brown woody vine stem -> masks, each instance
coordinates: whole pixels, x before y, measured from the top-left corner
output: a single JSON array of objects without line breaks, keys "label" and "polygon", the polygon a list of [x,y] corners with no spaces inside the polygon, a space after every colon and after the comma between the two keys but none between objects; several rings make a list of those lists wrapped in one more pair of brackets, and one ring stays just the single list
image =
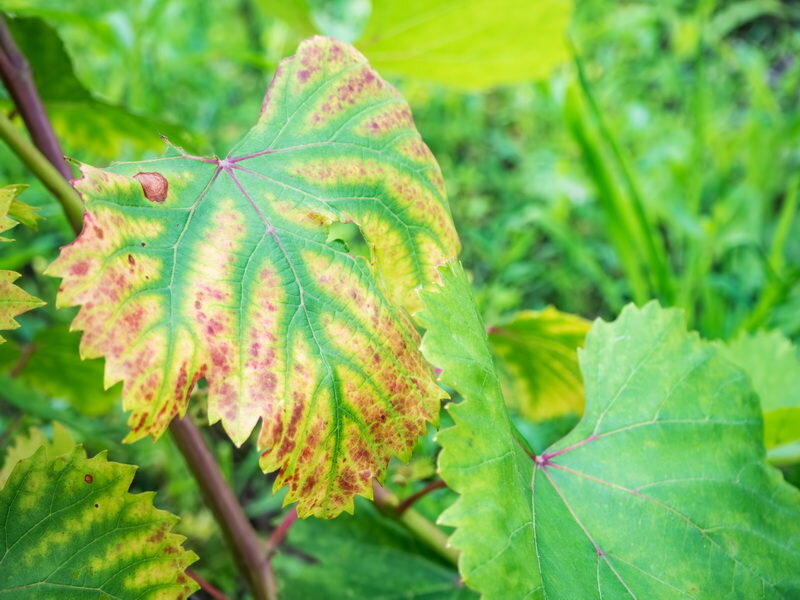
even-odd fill
[{"label": "brown woody vine stem", "polygon": [[232,552],[240,570],[247,580],[254,597],[259,600],[271,600],[277,597],[274,577],[268,559],[261,543],[243,511],[241,505],[224,479],[213,455],[204,441],[198,428],[188,416],[182,419],[175,418],[170,425],[170,431],[175,442],[200,488],[205,500],[217,521]]},{"label": "brown woody vine stem", "polygon": [[36,146],[47,158],[65,181],[73,177],[51,125],[35,85],[29,64],[16,45],[3,17],[0,13],[0,76],[26,126]]},{"label": "brown woody vine stem", "polygon": [[[27,62],[17,48],[0,14],[0,73],[18,111],[22,115],[35,146],[4,116],[0,113],[0,136],[31,171],[51,192],[60,203],[75,233],[79,233],[82,226],[83,205],[78,195],[68,182],[71,174],[65,162],[56,138],[38,95]],[[171,435],[187,464],[225,537],[240,570],[247,581],[255,600],[276,600],[277,594],[274,577],[269,562],[258,537],[246,517],[238,500],[221,474],[219,467],[194,423],[188,418],[173,420],[170,426]]]}]

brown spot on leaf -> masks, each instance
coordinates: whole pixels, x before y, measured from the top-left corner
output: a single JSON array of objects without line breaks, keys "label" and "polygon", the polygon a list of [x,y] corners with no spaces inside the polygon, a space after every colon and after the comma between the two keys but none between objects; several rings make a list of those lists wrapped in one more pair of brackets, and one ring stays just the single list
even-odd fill
[{"label": "brown spot on leaf", "polygon": [[141,185],[145,196],[149,201],[161,203],[166,199],[168,191],[168,181],[164,176],[157,172],[140,172],[133,176]]},{"label": "brown spot on leaf", "polygon": [[94,481],[93,476],[90,474],[85,474],[84,479],[85,483],[90,484]]}]

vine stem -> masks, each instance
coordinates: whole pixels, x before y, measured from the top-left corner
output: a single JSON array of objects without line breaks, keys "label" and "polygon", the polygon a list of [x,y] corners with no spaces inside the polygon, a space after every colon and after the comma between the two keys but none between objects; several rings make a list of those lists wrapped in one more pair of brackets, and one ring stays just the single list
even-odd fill
[{"label": "vine stem", "polygon": [[240,570],[247,580],[254,597],[258,600],[274,600],[277,596],[275,580],[266,554],[261,543],[243,511],[241,505],[223,477],[214,457],[202,437],[201,433],[189,416],[182,419],[174,418],[170,425],[170,432],[176,445],[181,452],[220,528]]},{"label": "vine stem", "polygon": [[418,512],[412,508],[408,508],[399,513],[400,500],[389,490],[373,480],[374,503],[383,512],[401,523],[416,537],[443,558],[456,567],[458,563],[459,552],[447,544],[448,535],[441,529]]},{"label": "vine stem", "polygon": [[[79,196],[69,183],[71,174],[63,159],[59,145],[40,100],[24,56],[18,51],[0,13],[0,73],[18,111],[22,115],[35,146],[4,116],[0,113],[0,136],[31,171],[53,194],[62,207],[75,234],[79,233],[82,227],[83,204]],[[188,418],[174,419],[170,425],[170,432],[175,443],[184,458],[219,526],[242,574],[247,581],[255,600],[277,600],[277,589],[269,561],[256,534],[245,515],[240,503],[225,480],[213,455],[207,446],[195,424]]]},{"label": "vine stem", "polygon": [[65,181],[71,179],[72,174],[66,162],[58,140],[53,130],[35,85],[31,69],[25,57],[18,48],[6,24],[4,16],[0,12],[0,76],[36,145]]},{"label": "vine stem", "polygon": [[26,166],[44,185],[60,203],[70,225],[77,234],[82,226],[83,204],[78,194],[61,174],[51,163],[46,156],[42,154],[6,116],[0,113],[0,136],[14,153]]}]

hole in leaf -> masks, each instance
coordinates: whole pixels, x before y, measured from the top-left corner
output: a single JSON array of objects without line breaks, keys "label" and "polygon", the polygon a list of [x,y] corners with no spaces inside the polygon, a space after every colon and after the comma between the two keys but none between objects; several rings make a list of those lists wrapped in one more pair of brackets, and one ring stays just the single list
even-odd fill
[{"label": "hole in leaf", "polygon": [[369,247],[359,227],[353,223],[348,223],[334,222],[329,227],[327,242],[341,242],[344,246],[346,251],[354,255],[364,257],[367,261],[371,260],[371,256]]}]

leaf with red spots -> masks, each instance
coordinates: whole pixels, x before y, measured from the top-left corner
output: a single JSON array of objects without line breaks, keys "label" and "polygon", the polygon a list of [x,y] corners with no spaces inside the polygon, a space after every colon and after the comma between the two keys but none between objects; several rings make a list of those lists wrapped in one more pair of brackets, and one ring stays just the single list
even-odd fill
[{"label": "leaf with red spots", "polygon": [[[418,349],[419,337],[407,313],[420,305],[414,288],[438,280],[437,265],[456,254],[458,245],[437,164],[414,127],[409,108],[395,89],[383,81],[352,46],[321,36],[302,42],[295,57],[282,62],[268,91],[257,124],[225,158],[200,158],[177,152],[166,159],[114,165],[108,171],[82,166],[83,178],[75,184],[87,204],[83,232],[48,270],[63,279],[58,305],[82,305],[72,327],[84,331],[81,347],[83,357],[106,357],[106,384],[124,380],[124,407],[132,411],[130,440],[160,435],[174,416],[185,414],[189,392],[200,377],[207,381],[209,421],[220,421],[236,445],[245,441],[260,418],[263,422],[258,439],[264,471],[280,470],[275,485],[289,485],[287,501],[299,500],[298,514],[330,517],[352,508],[354,494],[371,495],[371,479],[383,477],[390,456],[408,457],[416,438],[437,415],[442,394]],[[328,240],[328,227],[335,222],[355,222],[370,250],[370,260],[349,254],[337,240]]]},{"label": "leaf with red spots", "polygon": [[439,467],[444,481],[461,496],[439,519],[456,530],[449,542],[461,551],[459,569],[466,583],[490,599],[692,598],[714,600],[721,596],[758,599],[799,597],[800,585],[797,575],[800,553],[800,492],[765,462],[760,407],[744,373],[727,361],[717,347],[688,332],[681,312],[651,303],[641,308],[627,306],[615,322],[595,321],[579,354],[586,396],[584,417],[569,434],[536,457],[524,449],[506,412],[484,329],[462,269],[456,265],[443,271],[445,287],[424,292],[425,309],[419,318],[427,329],[422,346],[427,359],[442,369],[441,380],[461,393],[463,401],[448,406],[455,425],[440,432]]},{"label": "leaf with red spots", "polygon": [[[21,276],[16,272],[5,270],[0,270],[0,331],[18,328],[19,324],[13,319],[20,314],[44,304],[42,301],[32,296],[13,283]],[[7,231],[19,223],[23,223],[31,227],[35,227],[38,217],[35,213],[33,208],[17,200],[17,196],[24,190],[26,186],[18,185],[11,185],[0,188],[0,233]],[[0,236],[0,242],[10,242],[12,239]],[[4,338],[0,335],[0,343],[4,343]]]},{"label": "leaf with red spots", "polygon": [[73,445],[66,454],[54,456],[56,442],[40,447],[33,455],[18,462],[0,492],[0,520],[4,525],[0,539],[0,596],[11,598],[116,598],[122,600],[186,598],[198,587],[183,571],[198,558],[194,553],[183,549],[183,537],[171,531],[178,518],[153,506],[153,493],[132,494],[128,491],[136,467],[107,461],[104,453],[88,459],[82,447]]}]

